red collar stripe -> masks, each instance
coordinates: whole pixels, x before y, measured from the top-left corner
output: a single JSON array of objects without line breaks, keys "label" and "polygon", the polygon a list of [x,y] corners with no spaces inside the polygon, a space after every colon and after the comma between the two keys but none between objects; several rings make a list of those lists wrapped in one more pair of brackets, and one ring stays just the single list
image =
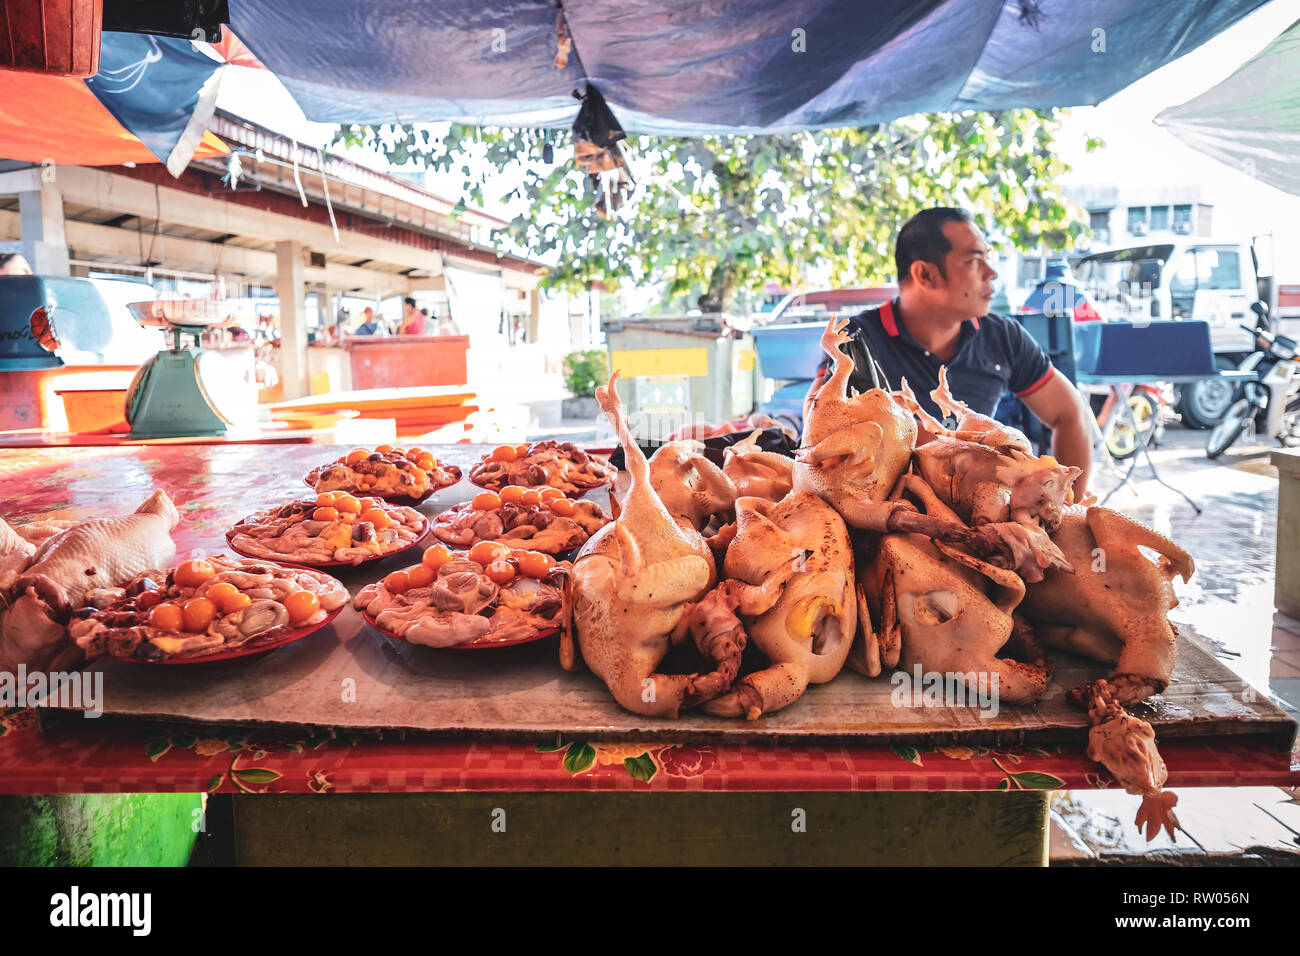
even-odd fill
[{"label": "red collar stripe", "polygon": [[1017,396],[1022,398],[1031,394],[1047,384],[1055,373],[1054,367],[1049,365],[1049,367],[1045,374],[1038,380],[1025,389],[1016,393]]},{"label": "red collar stripe", "polygon": [[900,334],[898,328],[895,318],[892,301],[887,301],[880,307],[880,317],[883,328],[890,337],[896,337]]},{"label": "red collar stripe", "polygon": [[971,321],[976,331],[980,330],[980,325],[978,317],[972,317]]}]

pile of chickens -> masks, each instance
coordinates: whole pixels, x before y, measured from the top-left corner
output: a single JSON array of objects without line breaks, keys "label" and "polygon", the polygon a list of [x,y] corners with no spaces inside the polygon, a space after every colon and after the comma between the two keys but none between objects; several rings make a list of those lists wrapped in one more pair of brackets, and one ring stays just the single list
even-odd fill
[{"label": "pile of chickens", "polygon": [[[1028,705],[1042,698],[1053,672],[1044,644],[1112,664],[1113,676],[1070,690],[1070,699],[1090,715],[1089,757],[1104,764],[1128,790],[1144,797],[1138,817],[1151,837],[1161,825],[1174,832],[1173,795],[1160,792],[1167,774],[1150,726],[1123,709],[1165,689],[1174,665],[1176,632],[1165,613],[1177,604],[1171,579],[1192,576],[1192,558],[1173,542],[1111,510],[1074,504],[1072,486],[1080,471],[1035,453],[1023,434],[969,409],[951,395],[943,374],[931,398],[957,425],[950,429],[926,413],[909,389],[846,394],[853,361],[843,350],[846,321],[832,321],[821,340],[834,372],[806,404],[803,440],[794,461],[742,442],[732,447],[721,470],[706,459],[695,441],[671,441],[647,460],[633,439],[615,388],[617,373],[596,394],[623,447],[631,482],[616,519],[593,535],[577,556],[566,584],[561,663],[570,670],[585,662],[624,708],[640,714],[671,717],[697,705],[710,714],[754,719],[793,704],[810,684],[831,681],[846,664],[870,678],[901,665],[929,672],[997,675],[1001,702]],[[672,649],[693,647],[702,661],[693,674],[660,673],[660,665]],[[768,665],[738,678],[746,646],[760,650]],[[1153,562],[1139,548],[1159,554]]]}]

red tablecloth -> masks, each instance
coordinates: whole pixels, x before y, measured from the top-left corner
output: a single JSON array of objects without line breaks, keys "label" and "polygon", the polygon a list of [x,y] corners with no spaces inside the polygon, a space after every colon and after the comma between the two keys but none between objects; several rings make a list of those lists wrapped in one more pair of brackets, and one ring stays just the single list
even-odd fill
[{"label": "red tablecloth", "polygon": [[[575,740],[515,742],[313,736],[303,730],[275,731],[169,727],[154,723],[75,719],[61,722],[48,737],[38,734],[33,712],[15,709],[0,714],[0,793],[107,792],[415,792],[437,790],[948,790],[1085,788],[1114,786],[1113,778],[1084,756],[1083,745],[1005,750],[963,747],[923,750],[900,746],[676,745],[646,741],[611,744]],[[300,446],[162,446],[92,449],[34,449],[0,455],[0,508],[10,521],[41,516],[75,519],[130,510],[158,486],[171,494],[183,516],[175,535],[179,552],[222,549],[225,528],[276,497],[302,494],[302,475],[340,450]],[[1277,753],[1242,739],[1218,738],[1207,742],[1166,741],[1161,744],[1171,786],[1300,785],[1300,755]],[[483,451],[468,446],[429,449],[464,467]]]}]

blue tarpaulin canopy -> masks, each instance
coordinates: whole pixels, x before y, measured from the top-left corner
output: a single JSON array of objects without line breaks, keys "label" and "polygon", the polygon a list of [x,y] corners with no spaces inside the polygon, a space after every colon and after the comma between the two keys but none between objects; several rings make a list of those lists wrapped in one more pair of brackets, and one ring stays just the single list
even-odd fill
[{"label": "blue tarpaulin canopy", "polygon": [[[579,106],[570,93],[593,82],[628,131],[662,134],[783,132],[806,128],[863,126],[914,113],[1096,104],[1142,76],[1197,47],[1263,4],[1265,0],[792,0],[564,0],[562,12],[553,0],[229,0],[232,28],[266,66],[277,74],[312,121],[371,124],[449,120],[504,126],[569,126]],[[565,66],[556,67],[559,22],[573,41]]]}]

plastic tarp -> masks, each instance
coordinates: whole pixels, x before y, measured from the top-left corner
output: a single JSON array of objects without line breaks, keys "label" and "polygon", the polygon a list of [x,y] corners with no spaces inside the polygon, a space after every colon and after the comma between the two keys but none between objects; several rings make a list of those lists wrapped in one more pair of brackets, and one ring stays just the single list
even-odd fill
[{"label": "plastic tarp", "polygon": [[1300,196],[1300,20],[1228,78],[1199,97],[1161,112],[1154,121],[1190,146],[1275,187]]},{"label": "plastic tarp", "polygon": [[224,144],[205,129],[214,109],[215,73],[222,63],[195,50],[191,41],[120,33],[104,33],[99,71],[93,78],[79,79],[0,69],[0,157],[15,160],[83,165],[162,162],[177,176],[195,155],[222,155],[228,151]]},{"label": "plastic tarp", "polygon": [[[911,113],[1095,104],[1142,76],[1197,47],[1266,2],[1262,0],[829,0],[734,0],[709,4],[693,0],[566,0],[559,15],[554,0],[230,0],[232,27],[264,65],[278,75],[312,121],[378,123],[455,120],[491,125],[569,126],[578,108],[570,93],[590,81],[600,89],[626,130],[669,135],[716,132],[783,132],[806,128],[868,125]],[[557,69],[557,18],[562,15],[573,44],[566,66]]]}]

